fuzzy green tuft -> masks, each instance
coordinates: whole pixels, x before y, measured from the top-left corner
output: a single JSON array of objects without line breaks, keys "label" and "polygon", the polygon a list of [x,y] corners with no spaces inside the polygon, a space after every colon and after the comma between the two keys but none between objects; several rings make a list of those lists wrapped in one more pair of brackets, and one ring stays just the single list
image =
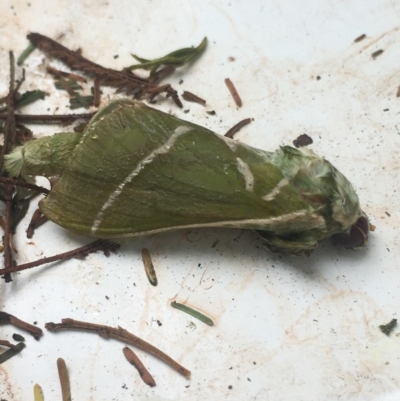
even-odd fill
[{"label": "fuzzy green tuft", "polygon": [[23,165],[23,150],[24,146],[17,146],[12,152],[4,156],[5,162],[5,169],[11,177],[18,177],[21,173],[21,172]]}]

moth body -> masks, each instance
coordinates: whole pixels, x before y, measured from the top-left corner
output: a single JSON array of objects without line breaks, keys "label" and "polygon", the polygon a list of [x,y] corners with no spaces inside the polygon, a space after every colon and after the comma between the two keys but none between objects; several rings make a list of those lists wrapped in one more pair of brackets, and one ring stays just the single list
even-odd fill
[{"label": "moth body", "polygon": [[[224,227],[257,230],[271,249],[295,254],[311,252],[320,240],[335,235],[346,245],[346,237],[353,238],[352,247],[360,246],[365,243],[368,231],[359,221],[367,218],[361,210],[357,196],[350,182],[330,163],[309,150],[284,147],[275,152],[266,152],[218,135],[207,129],[148,107],[141,103],[128,100],[118,100],[107,104],[90,122],[83,135],[64,133],[29,143],[9,156],[6,168],[15,176],[17,172],[34,175],[59,175],[60,178],[47,197],[39,203],[43,214],[56,223],[79,234],[99,238],[116,238],[147,235],[172,230],[196,227]],[[41,152],[35,144],[40,141]]]}]

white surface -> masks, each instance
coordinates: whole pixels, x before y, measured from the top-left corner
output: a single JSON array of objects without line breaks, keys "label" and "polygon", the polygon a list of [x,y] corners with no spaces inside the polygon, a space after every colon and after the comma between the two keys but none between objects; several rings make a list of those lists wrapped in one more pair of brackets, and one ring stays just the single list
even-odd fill
[{"label": "white surface", "polygon": [[[17,55],[27,46],[26,33],[39,31],[73,49],[81,48],[86,58],[116,69],[132,64],[131,52],[150,59],[184,46],[197,45],[205,35],[210,40],[206,53],[189,69],[181,69],[169,80],[176,89],[192,91],[207,100],[207,110],[216,110],[217,116],[208,116],[202,106],[185,102],[186,114],[167,101],[159,108],[222,133],[243,118],[253,117],[255,121],[235,136],[238,140],[269,151],[282,144],[290,144],[299,134],[306,133],[315,140],[311,148],[335,164],[354,184],[366,213],[377,227],[366,249],[359,253],[334,248],[329,242],[322,244],[310,258],[284,257],[267,252],[253,233],[234,230],[202,230],[161,235],[125,243],[119,253],[106,258],[101,254],[90,255],[85,261],[74,260],[17,274],[11,284],[0,283],[0,304],[2,309],[43,328],[47,321],[59,322],[64,317],[124,327],[162,349],[193,372],[190,380],[186,380],[168,367],[140,351],[136,351],[157,381],[155,389],[146,386],[122,355],[123,344],[79,332],[46,333],[38,343],[26,334],[27,349],[0,367],[0,397],[8,401],[33,399],[33,384],[40,383],[47,399],[61,399],[55,360],[63,356],[69,369],[73,400],[386,400],[400,400],[400,336],[398,328],[387,338],[377,327],[397,316],[399,308],[400,215],[399,202],[400,99],[395,97],[400,81],[400,3],[391,1],[235,1],[59,1],[48,2],[2,0],[0,18],[0,95],[7,93],[9,49]],[[20,226],[17,240],[19,264],[87,243],[50,223],[38,230],[31,242],[24,235],[30,216]],[[27,81],[23,89],[41,88],[50,92],[51,96],[28,111],[66,113],[68,97],[53,90],[52,78],[44,73],[48,59],[37,50],[26,63]],[[168,306],[173,298],[199,308],[214,319],[216,326],[211,328]],[[151,287],[144,274],[140,253],[143,246],[150,249],[160,285]],[[223,81],[227,76],[235,83],[244,105],[237,111]],[[0,339],[11,339],[14,327],[1,326]],[[364,32],[368,37],[358,44],[352,41]],[[385,52],[373,61],[371,54],[380,48]],[[36,127],[36,134],[46,131]]]}]

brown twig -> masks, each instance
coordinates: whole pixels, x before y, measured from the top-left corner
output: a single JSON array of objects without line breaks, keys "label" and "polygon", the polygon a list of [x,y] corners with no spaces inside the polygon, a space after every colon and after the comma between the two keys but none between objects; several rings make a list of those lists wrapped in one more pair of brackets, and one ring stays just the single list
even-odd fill
[{"label": "brown twig", "polygon": [[15,350],[17,349],[17,345],[15,344],[13,344],[6,340],[0,340],[0,346],[7,347],[8,347]]},{"label": "brown twig", "polygon": [[[37,124],[65,124],[72,123],[79,119],[83,119],[88,120],[92,118],[97,112],[91,113],[72,114],[58,115],[33,115],[15,114],[16,123]],[[0,113],[0,120],[6,120],[7,116],[5,113]]]},{"label": "brown twig", "polygon": [[251,118],[247,118],[243,120],[242,120],[227,131],[224,136],[229,138],[233,138],[234,134],[235,134],[245,126],[249,124],[252,120]]},{"label": "brown twig", "polygon": [[99,250],[103,250],[107,257],[108,248],[114,251],[118,246],[118,244],[112,243],[106,240],[97,240],[89,244],[64,253],[59,254],[49,257],[40,259],[36,261],[23,264],[15,266],[8,268],[0,269],[0,275],[5,274],[26,270],[35,267],[45,264],[63,260],[67,260],[76,257],[83,257],[90,253],[95,252]]},{"label": "brown twig", "polygon": [[[118,92],[122,92],[133,96],[137,99],[142,99],[146,97],[150,88],[159,88],[153,83],[154,81],[146,78],[142,78],[127,70],[119,71],[103,67],[83,57],[80,53],[72,51],[53,40],[43,35],[36,33],[30,33],[27,37],[34,45],[44,52],[51,56],[60,60],[69,66],[72,70],[79,70],[92,77],[99,80],[100,85],[110,86],[116,88]],[[178,107],[183,107],[176,91],[169,86],[165,91],[167,97],[171,97]]]},{"label": "brown twig", "polygon": [[43,331],[38,327],[37,327],[19,319],[16,317],[6,312],[2,311],[0,311],[0,325],[6,324],[10,324],[23,330],[27,332],[33,336],[38,341],[43,334]]},{"label": "brown twig", "polygon": [[27,37],[34,45],[44,52],[51,56],[60,60],[69,66],[72,70],[79,70],[94,78],[98,78],[103,85],[115,87],[127,92],[138,93],[149,86],[148,80],[139,77],[132,73],[105,68],[83,57],[77,52],[72,51],[53,40],[43,35],[36,33],[30,33]]},{"label": "brown twig", "polygon": [[60,77],[61,76],[65,78],[70,79],[74,81],[86,83],[87,81],[87,79],[81,76],[68,72],[58,70],[50,66],[47,67],[47,72],[48,72],[56,77]]},{"label": "brown twig", "polygon": [[53,333],[64,329],[69,329],[87,331],[98,334],[100,336],[106,339],[112,338],[137,347],[161,360],[177,371],[177,372],[186,377],[190,377],[190,371],[185,368],[166,354],[154,346],[131,333],[119,326],[115,328],[109,326],[79,321],[68,318],[64,319],[63,318],[61,323],[46,323],[45,328]]},{"label": "brown twig", "polygon": [[21,342],[22,343],[18,343],[15,348],[12,348],[0,354],[0,364],[1,364],[19,353],[25,348],[25,344]]},{"label": "brown twig", "polygon": [[355,43],[359,42],[366,38],[366,36],[367,35],[363,34],[359,36],[355,39],[354,40]]},{"label": "brown twig", "polygon": [[12,179],[13,178],[0,177],[0,182],[7,184],[10,184],[34,190],[35,191],[40,193],[47,194],[51,191],[43,187],[28,183]]},{"label": "brown twig", "polygon": [[93,104],[97,109],[100,105],[101,95],[100,87],[100,83],[99,79],[96,78],[94,81],[93,91],[94,101],[93,99]]},{"label": "brown twig", "polygon": [[[0,165],[0,171],[2,171],[4,163],[4,156],[16,145],[16,132],[15,109],[15,62],[13,52],[9,52],[10,62],[10,75],[9,92],[7,98],[7,117],[5,126],[4,143],[1,154]],[[6,200],[6,206],[4,230],[3,242],[4,248],[4,268],[10,268],[14,265],[11,242],[12,244],[12,200],[14,189],[14,185],[8,184],[6,188],[7,197]],[[10,282],[11,278],[10,274],[5,274],[4,278],[6,282]]]},{"label": "brown twig", "polygon": [[225,78],[225,83],[233,98],[236,105],[240,108],[242,105],[242,101],[234,85],[229,78]]},{"label": "brown twig", "polygon": [[138,370],[139,374],[142,379],[144,383],[152,387],[156,386],[156,383],[154,379],[140,360],[134,352],[128,347],[124,347],[123,350],[124,355],[130,364],[131,364]]},{"label": "brown twig", "polygon": [[206,101],[203,99],[192,93],[188,91],[184,91],[181,97],[187,101],[198,103],[204,106],[206,105]]},{"label": "brown twig", "polygon": [[49,220],[48,219],[48,218],[41,213],[40,209],[37,209],[33,214],[31,220],[27,229],[27,238],[32,238],[35,230]]}]

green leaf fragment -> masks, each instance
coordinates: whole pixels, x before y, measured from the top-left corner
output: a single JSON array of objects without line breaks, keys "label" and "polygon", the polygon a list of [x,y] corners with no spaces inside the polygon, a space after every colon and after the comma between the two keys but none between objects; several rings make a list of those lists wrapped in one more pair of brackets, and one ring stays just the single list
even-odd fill
[{"label": "green leaf fragment", "polygon": [[188,314],[206,324],[210,326],[213,326],[214,324],[213,320],[200,312],[195,310],[192,308],[183,304],[179,303],[175,301],[171,301],[171,306],[176,309],[178,309]]},{"label": "green leaf fragment", "polygon": [[[66,80],[65,80],[69,86],[72,90],[80,90],[84,88],[75,81],[70,79]],[[64,83],[60,80],[58,80],[54,82],[56,89],[61,90],[67,90]]]},{"label": "green leaf fragment", "polygon": [[17,60],[17,65],[20,66],[22,65],[27,58],[33,51],[36,47],[32,44],[29,44],[27,48],[21,53]]},{"label": "green leaf fragment", "polygon": [[9,349],[1,354],[0,355],[0,364],[4,363],[6,361],[19,353],[25,348],[25,344],[23,342],[19,342],[14,349],[12,348]]},{"label": "green leaf fragment", "polygon": [[25,339],[22,335],[15,333],[12,336],[13,340],[16,341],[21,342],[25,341]]},{"label": "green leaf fragment", "polygon": [[30,104],[38,100],[44,100],[45,96],[47,96],[47,93],[43,91],[39,90],[31,90],[33,91],[29,91],[25,92],[18,97],[16,101],[16,108],[22,107]]},{"label": "green leaf fragment", "polygon": [[188,63],[196,58],[201,55],[204,51],[207,45],[207,38],[204,38],[198,47],[185,48],[174,51],[160,58],[155,59],[151,60],[145,59],[132,54],[132,56],[141,64],[135,64],[127,68],[128,70],[143,69],[151,69],[150,76],[154,75],[160,66],[172,65],[176,67],[182,66]]},{"label": "green leaf fragment", "polygon": [[70,99],[70,109],[86,108],[88,108],[92,105],[94,100],[94,96],[91,95],[87,96],[82,96],[77,94],[76,96]]}]

